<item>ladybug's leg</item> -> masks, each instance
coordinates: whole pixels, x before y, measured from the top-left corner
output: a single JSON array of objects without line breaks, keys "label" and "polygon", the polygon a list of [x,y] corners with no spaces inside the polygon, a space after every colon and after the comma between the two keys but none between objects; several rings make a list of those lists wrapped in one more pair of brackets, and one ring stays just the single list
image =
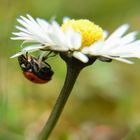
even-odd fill
[{"label": "ladybug's leg", "polygon": [[[48,53],[46,54],[46,52],[45,53],[42,53],[42,55],[40,55],[39,59],[41,59],[41,61],[44,61],[47,60],[48,58],[56,56],[57,53],[55,53],[51,51],[48,52]],[[53,54],[52,53],[53,53]],[[52,54],[52,55],[51,54]]]},{"label": "ladybug's leg", "polygon": [[45,52],[47,51],[43,52],[42,52],[40,56],[38,57],[38,61],[39,63],[46,60],[52,52],[53,51]]},{"label": "ladybug's leg", "polygon": [[45,51],[41,53],[42,54],[38,56],[38,60],[39,64],[43,61],[44,61],[44,57],[46,60],[48,57],[48,55],[50,52],[49,53]]},{"label": "ladybug's leg", "polygon": [[38,74],[39,69],[40,69],[38,64],[35,59],[34,60],[31,56],[30,65],[31,63],[31,68],[32,72],[36,74],[37,72]]},{"label": "ladybug's leg", "polygon": [[[57,55],[57,52],[54,53],[54,52],[50,51],[47,56],[43,57],[43,59],[42,60],[45,61],[47,58],[53,57]],[[53,54],[52,53],[53,53]],[[51,54],[52,54],[52,55]]]},{"label": "ladybug's leg", "polygon": [[46,56],[43,56],[42,61],[48,60],[47,59],[50,55],[52,52],[51,50]]},{"label": "ladybug's leg", "polygon": [[51,67],[48,63],[44,61],[44,62],[51,70]]},{"label": "ladybug's leg", "polygon": [[28,52],[26,52],[26,57],[28,60]]},{"label": "ladybug's leg", "polygon": [[[45,59],[46,61],[50,55],[52,52],[53,51],[48,51],[50,52],[42,52],[42,53],[38,58],[38,64],[41,69],[42,65],[41,67],[42,63],[43,62],[48,65],[49,64],[45,63]],[[50,67],[50,66],[49,65],[49,67]]]}]

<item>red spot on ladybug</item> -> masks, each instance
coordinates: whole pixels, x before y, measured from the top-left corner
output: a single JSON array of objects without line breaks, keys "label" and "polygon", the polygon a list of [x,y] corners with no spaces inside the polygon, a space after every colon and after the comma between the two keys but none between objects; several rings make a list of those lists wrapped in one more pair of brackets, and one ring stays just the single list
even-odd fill
[{"label": "red spot on ladybug", "polygon": [[41,83],[46,83],[51,80],[53,73],[53,72],[50,65],[44,61],[41,61],[41,62],[36,58],[32,56],[28,56],[22,55],[18,57],[19,64],[22,70],[25,77],[30,81],[34,83],[43,84]]}]

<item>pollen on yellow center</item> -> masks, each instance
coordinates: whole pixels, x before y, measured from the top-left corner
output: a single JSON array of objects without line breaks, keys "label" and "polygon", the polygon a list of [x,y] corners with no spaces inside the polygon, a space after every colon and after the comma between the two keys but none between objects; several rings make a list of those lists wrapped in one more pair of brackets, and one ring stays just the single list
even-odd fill
[{"label": "pollen on yellow center", "polygon": [[80,32],[82,36],[82,45],[81,47],[89,46],[95,42],[96,41],[103,39],[103,32],[102,28],[90,21],[86,19],[75,20],[71,19],[73,20],[68,20],[67,22],[63,23],[61,27],[63,31],[66,31],[67,28],[70,27],[75,31]]}]

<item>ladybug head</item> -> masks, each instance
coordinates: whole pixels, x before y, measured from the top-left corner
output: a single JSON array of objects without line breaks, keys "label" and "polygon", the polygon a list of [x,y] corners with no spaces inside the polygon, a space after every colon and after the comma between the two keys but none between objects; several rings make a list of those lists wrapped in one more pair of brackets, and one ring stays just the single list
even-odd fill
[{"label": "ladybug head", "polygon": [[18,61],[20,66],[23,71],[29,71],[27,70],[31,69],[31,64],[29,60],[29,57],[24,57],[26,56],[22,55],[18,57]]}]

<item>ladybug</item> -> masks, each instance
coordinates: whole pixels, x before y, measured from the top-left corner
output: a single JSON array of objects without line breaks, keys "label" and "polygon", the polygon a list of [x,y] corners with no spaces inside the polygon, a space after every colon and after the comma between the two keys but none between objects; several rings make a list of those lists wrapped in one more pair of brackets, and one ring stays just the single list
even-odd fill
[{"label": "ladybug", "polygon": [[18,61],[21,68],[25,77],[30,81],[34,83],[43,84],[41,83],[46,83],[51,80],[52,76],[54,72],[52,70],[50,65],[43,60],[41,61],[35,57],[34,56],[22,55],[18,57]]}]

